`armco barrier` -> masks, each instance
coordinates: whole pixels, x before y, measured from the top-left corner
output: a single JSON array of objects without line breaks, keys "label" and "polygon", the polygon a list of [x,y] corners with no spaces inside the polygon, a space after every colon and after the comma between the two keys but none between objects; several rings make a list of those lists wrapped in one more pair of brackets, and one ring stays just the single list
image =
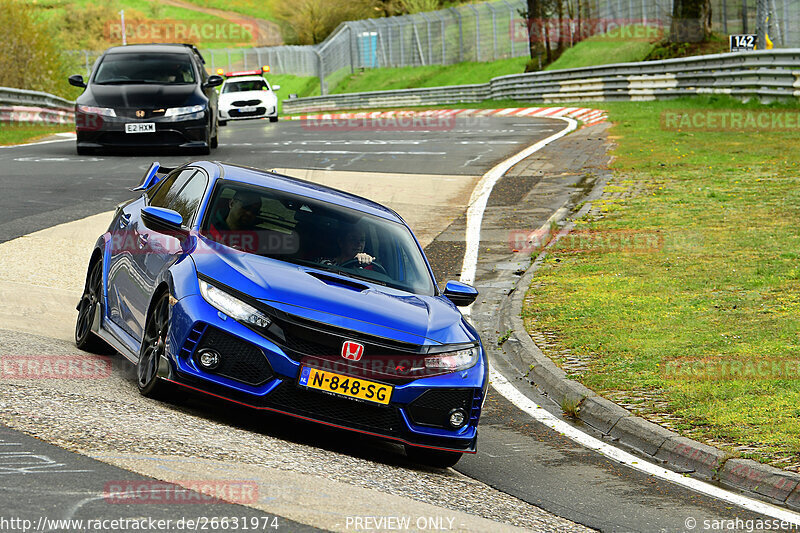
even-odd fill
[{"label": "armco barrier", "polygon": [[782,49],[776,50],[719,54],[646,62],[613,64],[599,66],[511,75],[494,78],[484,84],[355,93],[283,100],[283,113],[297,113],[344,109],[438,105],[445,105],[507,99],[547,104],[569,102],[623,100],[651,100],[712,93],[727,94],[741,99],[758,98],[766,101],[782,98],[795,98],[800,95],[800,49]]},{"label": "armco barrier", "polygon": [[74,122],[74,102],[46,93],[42,92],[0,87],[0,122],[36,122],[66,124]]}]

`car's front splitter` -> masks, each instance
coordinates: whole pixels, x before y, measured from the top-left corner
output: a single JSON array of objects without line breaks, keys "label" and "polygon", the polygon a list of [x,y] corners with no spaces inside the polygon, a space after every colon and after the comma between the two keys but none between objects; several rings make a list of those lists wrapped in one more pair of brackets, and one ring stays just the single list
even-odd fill
[{"label": "car's front splitter", "polygon": [[477,429],[472,427],[467,438],[459,439],[423,438],[417,437],[413,439],[404,436],[387,434],[381,432],[358,428],[329,421],[310,415],[299,414],[288,409],[284,409],[263,405],[256,405],[240,399],[234,399],[229,391],[212,392],[207,384],[198,383],[194,385],[187,383],[185,378],[164,379],[175,385],[247,408],[281,414],[327,426],[394,441],[406,445],[437,450],[474,454],[477,450]]}]

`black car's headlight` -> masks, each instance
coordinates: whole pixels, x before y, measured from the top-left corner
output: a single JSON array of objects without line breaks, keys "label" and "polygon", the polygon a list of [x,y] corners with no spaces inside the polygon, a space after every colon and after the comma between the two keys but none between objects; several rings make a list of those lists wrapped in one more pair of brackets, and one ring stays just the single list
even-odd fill
[{"label": "black car's headlight", "polygon": [[205,110],[205,105],[195,105],[193,106],[170,108],[167,109],[164,115],[166,117],[178,116],[199,113]]},{"label": "black car's headlight", "polygon": [[82,105],[78,105],[78,110],[83,113],[100,115],[102,116],[115,117],[117,116],[115,110],[111,108],[91,106]]},{"label": "black car's headlight", "polygon": [[199,280],[199,285],[202,296],[208,303],[220,311],[240,322],[253,325],[258,327],[265,328],[271,324],[270,318],[265,314],[254,307],[203,280]]},{"label": "black car's headlight", "polygon": [[472,367],[477,363],[480,356],[478,345],[470,347],[464,348],[454,351],[439,353],[425,357],[425,365],[427,369],[445,370],[454,372],[466,369]]}]

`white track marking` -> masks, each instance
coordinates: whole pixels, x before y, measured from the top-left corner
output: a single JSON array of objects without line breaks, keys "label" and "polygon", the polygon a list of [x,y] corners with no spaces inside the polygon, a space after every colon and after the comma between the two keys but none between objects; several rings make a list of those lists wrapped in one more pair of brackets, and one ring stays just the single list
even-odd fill
[{"label": "white track marking", "polygon": [[513,166],[550,143],[566,135],[577,128],[577,121],[569,118],[559,117],[557,119],[567,121],[567,126],[560,131],[530,146],[498,164],[482,176],[472,193],[467,211],[466,230],[466,249],[460,278],[463,283],[472,284],[474,280],[480,240],[480,232],[482,219],[489,197],[496,182]]},{"label": "white track marking", "polygon": [[[537,421],[567,437],[578,444],[601,454],[623,465],[681,486],[772,518],[800,525],[800,514],[723,489],[702,481],[676,473],[622,450],[585,433],[548,412],[526,396],[490,365],[490,382],[494,390]],[[559,132],[530,146],[489,170],[476,185],[469,202],[466,226],[466,248],[461,275],[461,282],[473,284],[476,269],[482,219],[489,197],[496,182],[514,165],[552,142],[576,129],[577,123],[574,119],[562,117],[551,118],[567,121],[567,126]],[[471,306],[464,309],[463,315],[470,316]]]},{"label": "white track marking", "polygon": [[24,146],[31,146],[35,145],[55,143],[60,142],[73,141],[76,139],[76,135],[73,133],[59,133],[53,135],[62,136],[65,138],[50,140],[33,142],[29,143],[9,145],[4,145],[0,146],[0,149],[14,148]]}]

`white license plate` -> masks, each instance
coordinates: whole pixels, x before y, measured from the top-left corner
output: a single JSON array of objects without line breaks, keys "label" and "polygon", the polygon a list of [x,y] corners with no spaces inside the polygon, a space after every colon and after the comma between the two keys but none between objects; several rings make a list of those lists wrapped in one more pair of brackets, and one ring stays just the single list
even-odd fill
[{"label": "white license plate", "polygon": [[125,133],[147,133],[156,131],[155,123],[126,123],[125,126]]},{"label": "white license plate", "polygon": [[243,107],[239,108],[239,111],[243,113],[255,112],[257,108],[258,107],[253,106],[249,106],[247,107]]}]

